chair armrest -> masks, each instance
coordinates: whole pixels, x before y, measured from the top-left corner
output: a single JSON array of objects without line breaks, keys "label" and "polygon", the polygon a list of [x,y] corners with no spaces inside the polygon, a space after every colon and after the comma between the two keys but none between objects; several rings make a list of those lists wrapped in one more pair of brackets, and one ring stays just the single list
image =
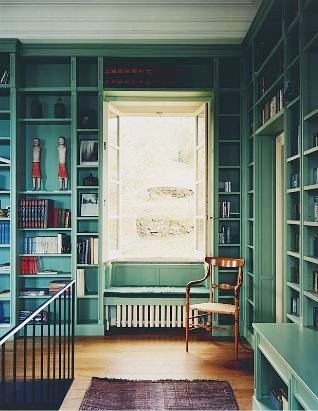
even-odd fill
[{"label": "chair armrest", "polygon": [[190,292],[191,287],[195,285],[199,284],[204,281],[208,278],[210,274],[210,270],[208,270],[204,277],[200,279],[196,280],[193,280],[188,283],[186,287],[186,294],[188,295]]}]

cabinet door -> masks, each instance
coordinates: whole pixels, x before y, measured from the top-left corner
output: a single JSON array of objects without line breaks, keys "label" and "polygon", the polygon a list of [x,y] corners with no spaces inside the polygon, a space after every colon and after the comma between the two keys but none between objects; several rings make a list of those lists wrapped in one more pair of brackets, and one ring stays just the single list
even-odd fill
[{"label": "cabinet door", "polygon": [[206,228],[207,192],[207,152],[206,148],[207,144],[208,124],[208,104],[205,102],[195,114],[195,146],[194,150],[195,168],[195,195],[194,218],[194,227],[195,233],[194,240],[195,242],[194,247],[200,258],[204,257],[206,253],[206,236],[207,232]]},{"label": "cabinet door", "polygon": [[103,247],[105,259],[108,262],[117,257],[120,251],[120,117],[118,111],[109,103],[104,103],[104,118],[105,122],[104,137],[104,155],[103,168],[105,189],[104,204],[104,215],[107,216],[103,228],[104,236],[104,243]]}]

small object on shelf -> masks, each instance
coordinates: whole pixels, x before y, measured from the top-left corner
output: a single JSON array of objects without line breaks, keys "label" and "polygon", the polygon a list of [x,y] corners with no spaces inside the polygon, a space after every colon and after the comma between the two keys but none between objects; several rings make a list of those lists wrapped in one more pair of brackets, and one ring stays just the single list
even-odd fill
[{"label": "small object on shelf", "polygon": [[299,265],[297,265],[292,267],[291,266],[292,277],[291,275],[292,282],[297,283],[298,285],[299,281]]},{"label": "small object on shelf", "polygon": [[9,82],[9,71],[8,69],[4,69],[1,73],[0,78],[0,84],[8,84]]},{"label": "small object on shelf", "polygon": [[80,165],[98,165],[98,140],[81,140],[80,145]]},{"label": "small object on shelf", "polygon": [[291,175],[291,187],[294,188],[298,188],[299,186],[299,174],[297,173],[295,173]]},{"label": "small object on shelf", "polygon": [[54,105],[54,114],[55,118],[59,119],[67,117],[66,116],[66,110],[65,105],[62,101],[61,97],[59,97],[57,101]]},{"label": "small object on shelf", "polygon": [[313,308],[313,326],[314,328],[318,328],[318,306],[314,307]]},{"label": "small object on shelf", "polygon": [[41,102],[39,101],[38,97],[36,97],[32,100],[31,105],[31,117],[34,118],[41,118],[43,117],[42,106]]},{"label": "small object on shelf", "polygon": [[83,180],[83,186],[97,186],[98,184],[98,177],[94,177],[90,172],[89,176],[84,177]]},{"label": "small object on shelf", "polygon": [[81,196],[81,201],[80,212],[81,216],[98,216],[99,211],[98,194],[96,193],[82,193]]},{"label": "small object on shelf", "polygon": [[313,168],[313,184],[318,184],[318,167],[314,167],[316,168]]},{"label": "small object on shelf", "polygon": [[286,81],[284,85],[284,101],[285,105],[288,105],[296,96],[296,89],[293,82],[291,81]]},{"label": "small object on shelf", "polygon": [[230,244],[231,242],[231,230],[229,226],[222,226],[220,231],[219,234],[219,244]]},{"label": "small object on shelf", "polygon": [[318,257],[318,236],[316,235],[313,239],[313,253],[314,257]]},{"label": "small object on shelf", "polygon": [[68,175],[66,165],[66,151],[67,153],[66,142],[65,137],[61,136],[58,139],[58,156],[59,160],[58,169],[58,174],[59,184],[60,190],[67,190],[68,186]]},{"label": "small object on shelf", "polygon": [[317,147],[318,145],[318,132],[314,132],[312,135],[313,139],[313,147]]},{"label": "small object on shelf", "polygon": [[9,210],[0,208],[0,217],[5,218],[9,217],[8,216],[8,211]]},{"label": "small object on shelf", "polygon": [[0,297],[9,297],[10,295],[10,290],[8,289],[3,289],[5,290],[1,290],[0,293]]},{"label": "small object on shelf", "polygon": [[314,205],[314,221],[317,222],[318,222],[318,197],[314,197],[313,199]]},{"label": "small object on shelf", "polygon": [[96,128],[97,126],[97,118],[96,111],[92,109],[85,107],[80,111],[79,116],[79,128],[85,129]]},{"label": "small object on shelf", "polygon": [[291,313],[294,315],[299,316],[299,297],[298,295],[296,296],[292,296],[291,299]]},{"label": "small object on shelf", "polygon": [[32,189],[35,190],[41,190],[41,152],[40,139],[38,138],[33,138],[32,151]]},{"label": "small object on shelf", "polygon": [[318,271],[314,271],[313,274],[313,290],[314,292],[318,292]]}]

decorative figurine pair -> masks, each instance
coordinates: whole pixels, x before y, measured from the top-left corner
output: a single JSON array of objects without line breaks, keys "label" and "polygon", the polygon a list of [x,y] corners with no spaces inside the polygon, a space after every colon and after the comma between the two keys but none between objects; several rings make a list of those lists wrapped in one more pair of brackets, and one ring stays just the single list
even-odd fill
[{"label": "decorative figurine pair", "polygon": [[[32,186],[33,190],[41,190],[41,181],[42,177],[41,170],[41,152],[40,139],[34,137],[32,147]],[[59,186],[60,190],[67,190],[68,186],[68,175],[66,165],[66,144],[65,137],[61,136],[58,139],[58,148],[57,146],[59,160],[58,167],[58,174]]]}]

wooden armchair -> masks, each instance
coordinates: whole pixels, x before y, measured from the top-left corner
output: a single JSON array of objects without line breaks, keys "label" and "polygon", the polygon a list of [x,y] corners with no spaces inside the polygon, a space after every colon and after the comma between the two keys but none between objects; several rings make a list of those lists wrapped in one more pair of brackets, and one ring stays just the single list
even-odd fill
[{"label": "wooden armchair", "polygon": [[[239,325],[239,293],[243,278],[243,268],[245,261],[239,258],[219,257],[205,257],[206,270],[205,276],[201,279],[189,282],[186,287],[186,350],[188,353],[189,333],[190,329],[197,328],[204,328],[212,331],[214,329],[224,330],[224,327],[213,325],[213,314],[229,315],[234,316],[235,355],[237,361],[238,357]],[[190,305],[190,297],[191,287],[192,287],[208,279],[210,277],[210,302]],[[237,280],[235,285],[231,284],[214,284],[214,271],[215,267],[238,269],[237,276]],[[234,290],[234,304],[215,303],[213,300],[213,293],[216,288],[223,290]],[[196,319],[209,315],[210,319],[206,324],[200,324]],[[200,314],[190,317],[190,309]]]}]

